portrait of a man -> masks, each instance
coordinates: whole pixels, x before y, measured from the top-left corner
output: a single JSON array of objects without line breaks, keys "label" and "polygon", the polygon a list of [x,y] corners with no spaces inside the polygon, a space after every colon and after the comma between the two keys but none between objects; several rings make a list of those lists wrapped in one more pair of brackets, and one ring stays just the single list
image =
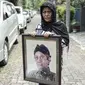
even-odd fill
[{"label": "portrait of a man", "polygon": [[51,61],[51,57],[52,57],[48,48],[43,44],[37,45],[39,44],[37,44],[34,50],[34,59],[36,63],[37,66],[37,70],[33,70],[28,73],[27,77],[31,79],[36,79],[48,81],[55,81],[56,79],[55,80],[56,76],[56,75],[53,71],[52,73],[49,66]]},{"label": "portrait of a man", "polygon": [[44,84],[47,85],[60,85],[61,83],[61,60],[60,62],[61,58],[61,37],[59,36],[49,36],[49,38],[45,38],[42,36],[36,35],[36,37],[35,38],[30,35],[28,35],[24,34],[23,36],[22,34],[22,44],[23,60],[23,76],[24,80],[28,81],[32,84],[29,85],[33,85],[38,83],[38,85]]}]

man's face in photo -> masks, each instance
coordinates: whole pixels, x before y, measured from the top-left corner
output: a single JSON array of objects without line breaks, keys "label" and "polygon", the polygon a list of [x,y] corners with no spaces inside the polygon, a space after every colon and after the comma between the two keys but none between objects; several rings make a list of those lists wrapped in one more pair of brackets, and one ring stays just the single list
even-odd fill
[{"label": "man's face in photo", "polygon": [[50,64],[51,58],[47,55],[46,55],[41,52],[37,51],[34,56],[37,66],[39,69],[46,68],[50,67],[49,66],[49,62]]}]

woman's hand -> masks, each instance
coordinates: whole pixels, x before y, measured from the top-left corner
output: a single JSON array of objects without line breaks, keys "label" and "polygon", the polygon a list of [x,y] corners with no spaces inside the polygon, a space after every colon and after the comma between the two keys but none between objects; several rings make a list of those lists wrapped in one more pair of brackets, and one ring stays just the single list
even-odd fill
[{"label": "woman's hand", "polygon": [[[42,35],[47,38],[48,37],[53,35],[54,33],[48,31],[43,34]],[[34,37],[35,37],[36,34],[37,36],[37,32],[33,31],[34,32],[27,33],[29,34]]]},{"label": "woman's hand", "polygon": [[36,36],[34,35],[38,34],[34,31],[32,32],[29,33],[29,34],[34,37]]},{"label": "woman's hand", "polygon": [[44,35],[44,37],[49,37],[49,36],[54,34],[54,33],[47,31],[49,32],[45,32]]}]

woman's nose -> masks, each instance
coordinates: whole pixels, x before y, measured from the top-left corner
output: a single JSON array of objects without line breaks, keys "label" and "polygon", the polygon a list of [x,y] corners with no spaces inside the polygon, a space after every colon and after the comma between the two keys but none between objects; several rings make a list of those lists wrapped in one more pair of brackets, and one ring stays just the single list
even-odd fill
[{"label": "woman's nose", "polygon": [[49,15],[48,11],[47,13],[46,11],[45,15]]}]

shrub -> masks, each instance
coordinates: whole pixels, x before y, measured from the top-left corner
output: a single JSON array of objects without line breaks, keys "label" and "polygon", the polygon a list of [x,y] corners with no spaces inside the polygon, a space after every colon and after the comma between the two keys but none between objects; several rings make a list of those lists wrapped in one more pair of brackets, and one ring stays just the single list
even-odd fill
[{"label": "shrub", "polygon": [[[58,6],[57,7],[58,19],[64,21],[65,23],[66,19],[66,5],[60,5]],[[72,23],[73,17],[74,19],[75,8],[71,6],[70,7],[70,19]]]}]

